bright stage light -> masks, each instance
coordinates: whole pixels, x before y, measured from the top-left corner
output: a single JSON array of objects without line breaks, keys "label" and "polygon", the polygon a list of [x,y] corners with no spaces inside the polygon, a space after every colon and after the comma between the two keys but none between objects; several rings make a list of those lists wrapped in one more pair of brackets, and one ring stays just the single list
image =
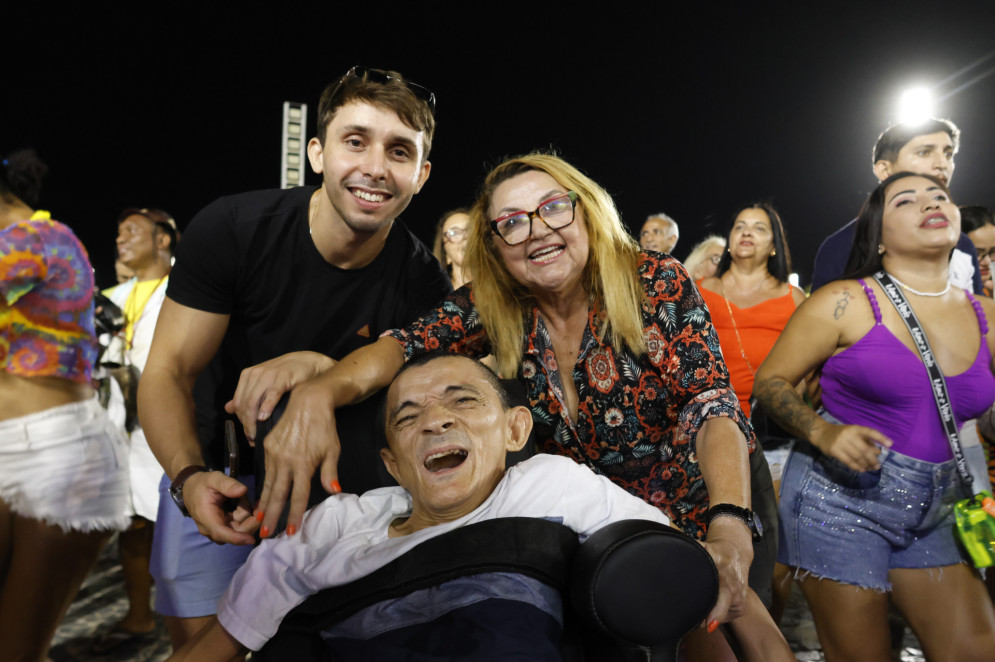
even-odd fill
[{"label": "bright stage light", "polygon": [[904,124],[916,124],[924,121],[933,116],[934,102],[932,91],[926,87],[910,88],[902,94],[899,111],[899,121]]}]

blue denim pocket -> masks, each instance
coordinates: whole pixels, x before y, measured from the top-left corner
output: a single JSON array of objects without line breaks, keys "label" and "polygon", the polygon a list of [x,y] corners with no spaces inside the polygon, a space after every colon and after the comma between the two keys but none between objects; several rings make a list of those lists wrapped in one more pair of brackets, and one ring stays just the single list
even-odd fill
[{"label": "blue denim pocket", "polygon": [[872,489],[879,485],[881,478],[881,469],[862,472],[851,469],[836,459],[820,453],[814,458],[813,471],[845,489],[860,490]]},{"label": "blue denim pocket", "polygon": [[[864,490],[877,487],[881,479],[881,469],[863,472],[851,469],[842,462],[815,450],[813,457],[813,471],[830,481],[845,488],[855,490]],[[820,409],[818,413],[824,420],[835,425],[844,425],[841,421],[830,414],[824,409]],[[879,463],[883,464],[888,453],[888,449],[883,449],[879,457]]]}]

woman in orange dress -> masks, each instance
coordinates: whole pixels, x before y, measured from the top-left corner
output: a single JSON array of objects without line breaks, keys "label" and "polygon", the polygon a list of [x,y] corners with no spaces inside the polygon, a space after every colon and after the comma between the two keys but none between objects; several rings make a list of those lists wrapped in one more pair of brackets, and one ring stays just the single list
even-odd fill
[{"label": "woman in orange dress", "polygon": [[790,256],[781,219],[775,209],[767,203],[758,203],[742,209],[736,216],[728,236],[727,248],[721,259],[715,276],[703,279],[699,284],[719,337],[722,353],[729,369],[731,382],[745,414],[751,416],[750,397],[756,370],[764,360],[797,306],[805,299],[804,292],[788,283],[788,276],[791,269]]},{"label": "woman in orange dress", "polygon": [[[756,371],[768,354],[796,308],[806,299],[803,291],[787,282],[791,270],[790,255],[782,222],[776,210],[768,203],[757,203],[739,210],[728,235],[727,248],[721,259],[715,276],[699,281],[700,289],[709,310],[729,372],[731,384],[745,413],[755,425],[758,440],[762,445],[771,470],[775,493],[779,492],[781,472],[791,447],[780,434],[773,437],[767,433],[766,417],[754,416],[750,401]],[[786,567],[778,564],[775,569],[772,614],[777,623],[780,619],[790,589]]]}]

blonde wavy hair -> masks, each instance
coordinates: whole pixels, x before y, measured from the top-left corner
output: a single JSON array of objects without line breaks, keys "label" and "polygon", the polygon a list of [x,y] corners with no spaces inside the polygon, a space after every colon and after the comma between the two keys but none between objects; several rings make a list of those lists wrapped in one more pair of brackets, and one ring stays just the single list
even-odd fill
[{"label": "blonde wavy hair", "polygon": [[535,298],[527,288],[514,280],[494,244],[503,240],[491,231],[489,211],[495,189],[504,182],[524,172],[539,171],[548,174],[563,187],[578,194],[577,207],[583,210],[590,249],[582,280],[591,304],[605,312],[604,323],[598,330],[599,339],[605,338],[617,353],[626,348],[637,354],[646,354],[641,310],[643,294],[637,270],[640,248],[624,227],[610,195],[591,179],[559,157],[543,153],[534,153],[507,160],[492,170],[485,179],[480,196],[471,209],[465,260],[467,268],[474,274],[473,285],[474,302],[497,359],[500,374],[506,378],[515,377],[520,366],[527,332],[525,324],[535,304]]}]

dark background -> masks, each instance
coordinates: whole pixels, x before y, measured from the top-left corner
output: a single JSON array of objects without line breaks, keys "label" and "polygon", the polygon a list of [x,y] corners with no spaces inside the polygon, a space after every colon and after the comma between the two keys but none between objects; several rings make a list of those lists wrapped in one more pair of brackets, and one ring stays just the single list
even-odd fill
[{"label": "dark background", "polygon": [[995,129],[995,56],[947,82],[943,82],[995,50],[995,2],[796,3],[600,3],[596,12],[574,4],[414,3],[216,3],[186,10],[180,5],[37,5],[0,10],[0,61],[5,81],[0,110],[0,153],[33,145],[50,167],[41,206],[75,229],[89,249],[101,286],[111,285],[116,216],[126,206],[155,206],[171,211],[182,228],[197,210],[220,195],[279,185],[280,126],[284,99],[309,103],[309,135],[313,135],[316,101],[322,87],[355,64],[396,69],[438,94],[438,118],[430,181],[401,218],[428,242],[438,218],[448,208],[470,204],[488,168],[506,155],[552,147],[610,191],[633,232],[650,212],[665,211],[680,222],[681,238],[674,252],[681,259],[705,233],[721,231],[737,207],[757,199],[773,200],[787,226],[796,269],[807,284],[816,248],[824,236],[854,216],[874,182],[869,155],[877,134],[896,118],[898,95],[910,84],[938,85],[941,94],[980,78],[938,105],[936,115],[952,118],[964,132],[952,189],[956,203],[995,206]]}]

